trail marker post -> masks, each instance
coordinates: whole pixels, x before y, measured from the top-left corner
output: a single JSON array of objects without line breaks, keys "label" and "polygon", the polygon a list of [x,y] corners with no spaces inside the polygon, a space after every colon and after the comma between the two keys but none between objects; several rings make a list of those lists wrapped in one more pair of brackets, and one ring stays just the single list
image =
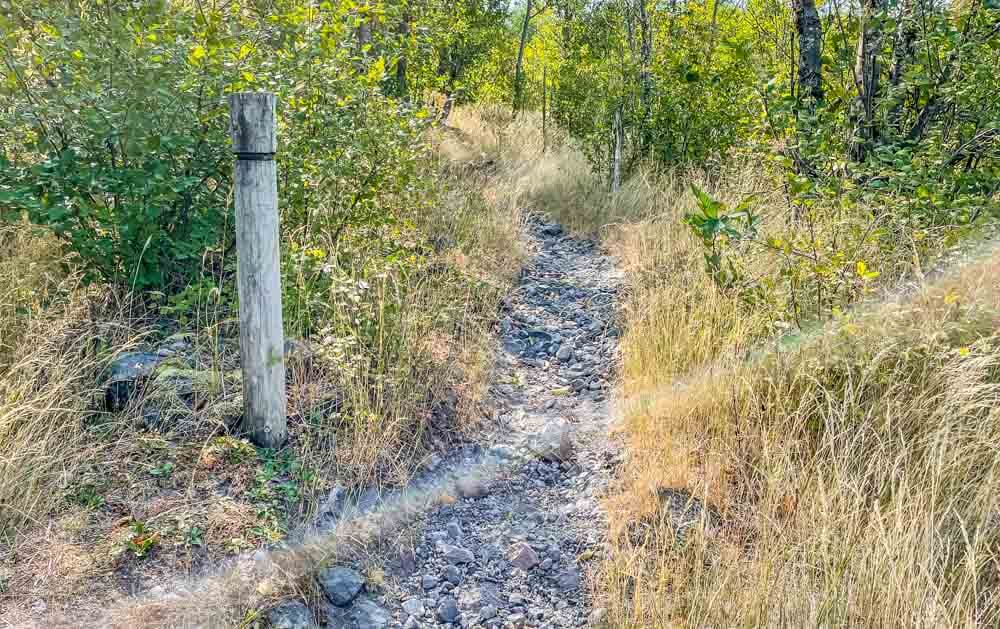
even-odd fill
[{"label": "trail marker post", "polygon": [[232,146],[236,159],[234,168],[240,335],[243,382],[244,410],[243,427],[256,444],[273,449],[280,446],[287,437],[284,348],[280,275],[279,222],[277,202],[276,141],[276,98],[274,94],[263,92],[232,93],[229,98]]}]

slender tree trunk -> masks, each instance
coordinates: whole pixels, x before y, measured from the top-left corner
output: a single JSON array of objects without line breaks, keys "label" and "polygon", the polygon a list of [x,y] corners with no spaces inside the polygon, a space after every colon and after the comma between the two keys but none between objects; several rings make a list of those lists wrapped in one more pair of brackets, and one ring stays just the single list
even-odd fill
[{"label": "slender tree trunk", "polygon": [[707,58],[709,66],[712,59],[717,39],[718,21],[718,12],[720,0],[713,0],[713,5],[711,23],[709,47]]},{"label": "slender tree trunk", "polygon": [[814,103],[822,100],[824,95],[822,81],[821,49],[823,37],[821,21],[816,7],[815,0],[793,0],[797,35],[799,42],[798,74],[799,90],[799,99],[809,99]]},{"label": "slender tree trunk", "polygon": [[862,23],[858,41],[855,70],[857,96],[852,114],[854,139],[851,144],[851,158],[856,161],[863,161],[878,135],[874,119],[876,101],[880,88],[881,63],[879,58],[882,44],[882,28],[880,22],[885,7],[884,0],[862,0]]},{"label": "slender tree trunk", "polygon": [[408,93],[407,76],[408,62],[406,50],[411,28],[411,15],[407,9],[402,16],[398,31],[403,49],[399,58],[396,64],[396,84],[399,97],[403,99],[407,98]]},{"label": "slender tree trunk", "polygon": [[[918,31],[918,16],[915,9],[920,0],[902,0],[894,39],[892,65],[890,71],[889,82],[894,91],[899,87],[903,75],[906,69],[912,62],[915,52],[915,43]],[[897,92],[895,96],[895,101],[888,115],[889,123],[897,133],[901,131],[903,116],[903,96]]]},{"label": "slender tree trunk", "polygon": [[527,0],[525,14],[522,26],[515,69],[513,110],[516,115],[522,110],[523,102],[524,74],[523,65],[524,55],[529,32],[529,24],[532,16],[533,0]]},{"label": "slender tree trunk", "polygon": [[441,119],[441,123],[447,123],[453,108],[454,102],[454,89],[457,78],[458,71],[454,65],[452,65],[449,71],[449,76],[446,88],[445,96],[446,98],[442,108]]},{"label": "slender tree trunk", "polygon": [[543,66],[542,113],[543,150],[543,154],[547,152],[547,99],[548,95],[547,90],[547,65]]},{"label": "slender tree trunk", "polygon": [[652,109],[653,83],[651,66],[653,53],[652,46],[652,26],[649,14],[646,8],[646,0],[637,0],[641,41],[640,50],[640,71],[639,75],[641,116],[640,123],[641,152],[645,153],[651,146],[652,140],[649,127]]},{"label": "slender tree trunk", "polygon": [[357,45],[356,53],[358,60],[354,63],[356,72],[361,73],[366,72],[367,65],[365,61],[366,54],[366,49],[372,42],[372,30],[370,20],[367,18],[358,25],[355,33]]},{"label": "slender tree trunk", "polygon": [[619,104],[614,113],[613,132],[614,137],[612,163],[611,188],[612,192],[618,192],[621,186],[622,180],[622,159],[624,139],[624,130],[622,118],[623,114],[623,104]]}]

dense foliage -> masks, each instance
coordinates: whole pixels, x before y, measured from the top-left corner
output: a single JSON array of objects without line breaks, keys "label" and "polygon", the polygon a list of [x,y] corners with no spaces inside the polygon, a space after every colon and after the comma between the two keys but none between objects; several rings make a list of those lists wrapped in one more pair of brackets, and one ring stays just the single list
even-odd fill
[{"label": "dense foliage", "polygon": [[726,257],[728,289],[745,297],[763,294],[739,267],[740,248],[758,244],[783,253],[793,319],[805,308],[821,315],[852,299],[878,262],[856,254],[873,243],[890,248],[902,240],[933,242],[990,217],[997,210],[1000,122],[1000,8],[985,0],[953,4],[929,0],[836,2],[753,0],[745,4],[616,0],[598,1],[400,0],[246,3],[84,1],[56,4],[35,0],[6,4],[2,16],[0,208],[6,221],[28,220],[48,227],[69,247],[90,278],[169,293],[215,288],[230,271],[231,189],[224,94],[237,90],[271,90],[280,98],[280,184],[292,318],[312,327],[318,302],[344,279],[336,271],[376,241],[381,260],[417,259],[420,251],[406,227],[435,197],[420,169],[428,163],[424,132],[460,101],[505,106],[512,115],[496,118],[501,127],[525,109],[540,110],[571,135],[613,189],[641,168],[723,170],[731,163],[751,162],[784,184],[784,227],[711,242],[707,255],[716,275]]}]

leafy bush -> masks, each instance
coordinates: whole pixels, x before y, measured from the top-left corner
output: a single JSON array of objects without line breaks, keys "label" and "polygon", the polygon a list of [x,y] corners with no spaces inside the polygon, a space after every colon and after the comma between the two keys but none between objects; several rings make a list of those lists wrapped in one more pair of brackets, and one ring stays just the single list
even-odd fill
[{"label": "leafy bush", "polygon": [[219,244],[229,217],[227,198],[229,192],[225,102],[221,98],[224,81],[220,76],[202,72],[195,54],[204,35],[194,19],[171,19],[166,3],[109,3],[105,8],[80,2],[75,12],[41,2],[20,7],[22,22],[3,17],[0,51],[8,61],[2,77],[4,154],[0,159],[0,217],[11,222],[24,215],[34,223],[47,226],[76,253],[88,279],[133,284],[138,288],[183,286],[199,267],[206,251]]}]

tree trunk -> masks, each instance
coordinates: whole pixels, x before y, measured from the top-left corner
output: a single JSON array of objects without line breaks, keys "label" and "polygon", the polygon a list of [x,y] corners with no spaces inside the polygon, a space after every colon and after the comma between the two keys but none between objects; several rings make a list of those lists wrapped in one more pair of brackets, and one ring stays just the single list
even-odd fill
[{"label": "tree trunk", "polygon": [[543,67],[542,103],[542,122],[543,144],[543,154],[547,152],[547,100],[548,96],[547,89],[547,65]]},{"label": "tree trunk", "polygon": [[652,26],[649,14],[646,8],[646,0],[637,0],[638,8],[641,44],[640,49],[640,71],[639,76],[641,116],[640,123],[641,153],[647,151],[652,142],[649,126],[652,108],[653,83],[651,67],[652,63]]},{"label": "tree trunk", "polygon": [[407,76],[408,62],[406,51],[407,41],[409,38],[411,27],[411,17],[408,11],[405,11],[402,16],[398,31],[400,37],[402,49],[400,56],[396,64],[396,84],[398,95],[401,99],[406,99],[408,94]]},{"label": "tree trunk", "polygon": [[358,73],[365,73],[367,70],[367,65],[365,61],[366,53],[365,48],[372,43],[372,34],[371,23],[369,19],[365,18],[358,26],[356,30],[357,52],[357,59],[354,63],[355,69]]},{"label": "tree trunk", "polygon": [[855,161],[863,161],[878,135],[874,119],[876,100],[880,87],[881,66],[879,57],[882,43],[882,29],[880,21],[884,10],[884,0],[862,0],[862,23],[857,48],[855,71],[855,77],[858,94],[852,114],[854,131],[851,146],[851,158]]},{"label": "tree trunk", "polygon": [[[893,48],[893,56],[889,79],[890,85],[894,90],[899,87],[903,74],[914,58],[919,16],[916,13],[916,5],[920,0],[902,0],[898,19]],[[894,95],[895,101],[888,115],[889,123],[897,133],[901,131],[903,115],[903,95],[898,92]]]},{"label": "tree trunk", "polygon": [[707,66],[710,66],[716,44],[718,27],[718,12],[720,0],[713,0],[713,7],[711,21],[709,48],[707,58]]},{"label": "tree trunk", "polygon": [[614,140],[613,147],[612,164],[611,187],[612,192],[618,192],[621,186],[622,180],[622,159],[624,139],[624,130],[622,118],[623,112],[623,105],[619,104],[615,111],[613,126],[613,132]]},{"label": "tree trunk", "polygon": [[816,7],[815,0],[793,0],[796,27],[799,43],[798,78],[799,84],[799,97],[813,101],[810,106],[823,99],[821,49],[823,37],[821,21]]},{"label": "tree trunk", "polygon": [[529,24],[532,16],[533,0],[527,0],[525,14],[522,26],[515,69],[513,110],[516,115],[521,111],[523,104],[524,75],[523,66],[524,55],[529,31]]}]

